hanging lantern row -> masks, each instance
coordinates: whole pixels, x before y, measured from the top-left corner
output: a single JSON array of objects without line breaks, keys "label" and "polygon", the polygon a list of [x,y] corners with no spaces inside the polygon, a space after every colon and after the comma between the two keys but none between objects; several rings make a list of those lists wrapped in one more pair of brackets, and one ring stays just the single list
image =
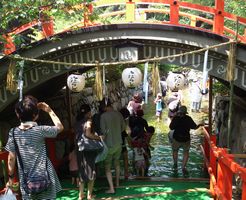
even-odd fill
[{"label": "hanging lantern row", "polygon": [[67,85],[70,90],[74,92],[80,92],[84,89],[85,85],[85,76],[82,74],[83,75],[79,74],[72,74],[68,76],[67,81]]},{"label": "hanging lantern row", "polygon": [[[123,70],[122,75],[122,80],[125,86],[129,88],[134,88],[138,86],[142,83],[142,73],[139,68],[133,67],[135,68],[127,68]],[[72,74],[68,76],[67,81],[67,85],[70,90],[74,92],[80,92],[84,89],[85,85],[85,76],[80,74]]]},{"label": "hanging lantern row", "polygon": [[123,70],[122,75],[122,80],[125,86],[126,87],[130,88],[134,88],[140,85],[142,81],[142,74],[140,70],[141,69],[139,69],[135,67],[133,68],[127,68]]},{"label": "hanging lantern row", "polygon": [[185,76],[183,74],[179,73],[173,73],[171,72],[168,76],[166,80],[168,88],[172,91],[175,91],[183,89],[185,85]]}]

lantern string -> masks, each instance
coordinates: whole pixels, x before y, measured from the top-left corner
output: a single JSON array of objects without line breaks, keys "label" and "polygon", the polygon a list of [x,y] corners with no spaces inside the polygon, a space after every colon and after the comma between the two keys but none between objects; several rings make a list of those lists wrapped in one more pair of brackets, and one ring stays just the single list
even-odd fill
[{"label": "lantern string", "polygon": [[61,65],[75,67],[88,67],[107,66],[123,65],[136,64],[140,64],[148,62],[155,62],[168,59],[174,58],[182,56],[194,54],[203,52],[207,50],[218,48],[226,45],[231,44],[237,43],[237,41],[229,41],[227,42],[215,45],[200,49],[178,54],[160,57],[157,57],[145,59],[134,61],[123,61],[117,62],[99,63],[73,63],[56,61],[48,60],[37,59],[33,58],[23,57],[15,54],[7,55],[0,53],[0,56],[4,56],[15,60],[22,60],[26,61],[42,63],[56,65],[54,64]]}]

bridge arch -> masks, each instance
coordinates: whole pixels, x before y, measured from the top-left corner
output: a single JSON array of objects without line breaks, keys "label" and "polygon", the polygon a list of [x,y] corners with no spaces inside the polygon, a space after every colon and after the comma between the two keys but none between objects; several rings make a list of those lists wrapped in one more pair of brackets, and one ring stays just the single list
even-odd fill
[{"label": "bridge arch", "polygon": [[[156,57],[168,56],[189,51],[196,50],[228,41],[228,38],[212,33],[190,28],[171,25],[145,24],[138,23],[130,24],[99,25],[94,27],[82,28],[78,30],[64,32],[56,35],[49,39],[44,39],[35,43],[31,44],[31,48],[23,49],[18,52],[21,56],[25,57],[73,63],[95,63],[96,61],[103,62],[111,62],[118,61],[118,51],[115,45],[127,40],[133,40],[144,45],[139,52],[139,59],[144,59]],[[51,82],[56,85],[56,90],[61,89],[66,83],[66,76],[67,72],[75,70],[76,67],[46,64],[42,63],[28,63],[25,71],[24,82],[25,80],[24,93],[31,91],[43,84],[49,86],[46,82]],[[214,49],[209,51],[209,60],[208,64],[209,74],[220,79],[225,80],[227,61],[227,54],[229,50],[229,45]],[[246,90],[246,79],[245,75],[246,71],[246,46],[242,44],[238,45],[235,73],[235,85],[242,90]],[[192,68],[202,71],[203,59],[203,53],[198,54],[188,55],[177,58],[171,58],[160,62],[175,64]],[[0,89],[0,112],[17,99],[18,94],[13,94],[6,90],[5,84],[2,82]],[[7,73],[8,59],[4,58],[0,60],[2,81]],[[84,68],[78,67],[78,69],[85,71],[90,67]]]}]

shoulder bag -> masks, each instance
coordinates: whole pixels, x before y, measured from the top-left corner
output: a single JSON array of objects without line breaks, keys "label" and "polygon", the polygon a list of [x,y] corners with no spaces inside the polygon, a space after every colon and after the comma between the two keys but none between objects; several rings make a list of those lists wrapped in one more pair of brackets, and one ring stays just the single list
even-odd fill
[{"label": "shoulder bag", "polygon": [[48,172],[47,169],[47,159],[46,162],[46,169],[44,173],[41,173],[39,169],[33,170],[27,173],[25,173],[23,166],[22,158],[21,157],[17,143],[14,136],[14,132],[15,128],[13,130],[13,139],[16,151],[20,166],[21,171],[22,169],[23,174],[23,178],[24,178],[23,182],[24,182],[23,188],[27,194],[32,195],[40,193],[46,190],[50,187],[51,183],[50,177]]},{"label": "shoulder bag", "polygon": [[81,151],[94,151],[99,152],[103,151],[104,146],[101,140],[99,140],[91,139],[85,136],[84,133],[82,133],[80,138],[79,138],[77,143],[78,145],[78,150]]},{"label": "shoulder bag", "polygon": [[103,150],[98,154],[96,158],[95,163],[101,162],[105,160],[107,156],[108,152],[108,147],[107,146],[103,140],[101,140],[101,141],[103,145]]}]

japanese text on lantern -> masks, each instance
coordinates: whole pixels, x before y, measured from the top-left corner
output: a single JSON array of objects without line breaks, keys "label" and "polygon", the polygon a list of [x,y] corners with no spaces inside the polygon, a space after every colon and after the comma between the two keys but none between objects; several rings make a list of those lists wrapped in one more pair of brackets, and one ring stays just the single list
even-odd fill
[{"label": "japanese text on lantern", "polygon": [[72,87],[72,90],[77,90],[78,82],[79,80],[77,79],[79,78],[74,76],[70,78],[70,82]]},{"label": "japanese text on lantern", "polygon": [[135,80],[135,76],[133,75],[135,75],[134,71],[131,70],[128,76],[128,78],[130,86],[133,86],[135,81],[134,78]]}]

